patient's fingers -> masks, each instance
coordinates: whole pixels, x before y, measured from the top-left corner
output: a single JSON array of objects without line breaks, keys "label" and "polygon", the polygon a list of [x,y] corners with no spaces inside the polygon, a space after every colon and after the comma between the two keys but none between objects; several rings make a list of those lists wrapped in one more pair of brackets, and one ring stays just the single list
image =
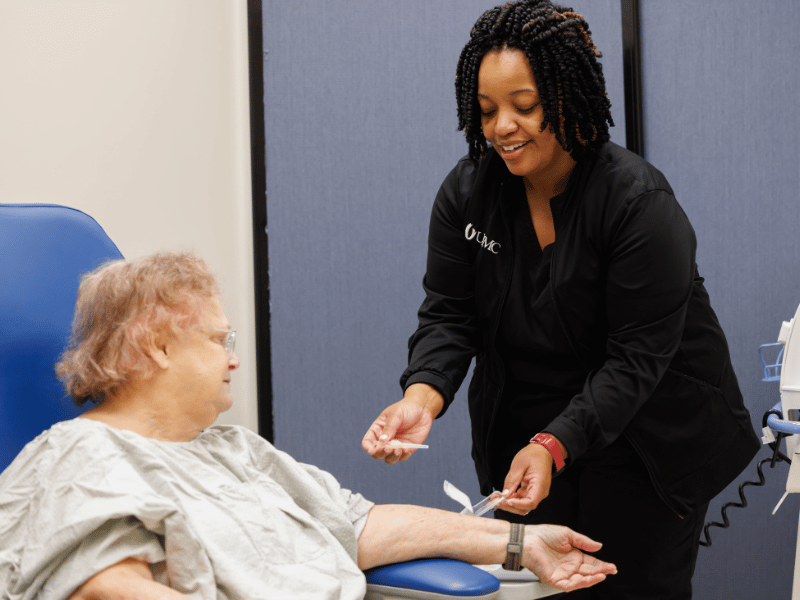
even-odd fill
[{"label": "patient's fingers", "polygon": [[565,592],[570,592],[579,589],[587,588],[603,581],[606,577],[606,575],[601,573],[590,575],[584,575],[576,574],[568,579],[552,582],[551,585]]},{"label": "patient's fingers", "polygon": [[602,543],[594,540],[583,534],[570,530],[571,534],[570,543],[575,547],[581,550],[589,552],[596,552],[602,547]]}]

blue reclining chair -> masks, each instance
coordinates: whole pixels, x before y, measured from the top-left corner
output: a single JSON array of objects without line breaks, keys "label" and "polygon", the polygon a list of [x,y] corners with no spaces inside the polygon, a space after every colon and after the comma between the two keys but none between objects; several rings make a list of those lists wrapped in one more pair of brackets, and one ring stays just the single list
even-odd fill
[{"label": "blue reclining chair", "polygon": [[0,299],[0,428],[0,471],[4,470],[26,443],[56,422],[75,417],[81,412],[66,395],[54,372],[54,364],[68,341],[80,276],[108,260],[123,256],[95,220],[80,211],[60,206],[0,204]]},{"label": "blue reclining chair", "polygon": [[[121,253],[96,221],[81,211],[62,206],[38,204],[0,204],[0,282],[2,287],[0,309],[0,471],[5,469],[26,443],[58,421],[73,418],[81,412],[66,395],[54,372],[54,364],[68,342],[78,286],[82,275],[108,260],[122,258]],[[372,600],[469,598],[479,600],[503,597],[498,579],[484,570],[458,561],[436,559],[408,562],[367,571],[368,589],[367,598]],[[529,600],[553,593],[554,589],[538,583],[524,595],[505,595],[509,599]]]}]

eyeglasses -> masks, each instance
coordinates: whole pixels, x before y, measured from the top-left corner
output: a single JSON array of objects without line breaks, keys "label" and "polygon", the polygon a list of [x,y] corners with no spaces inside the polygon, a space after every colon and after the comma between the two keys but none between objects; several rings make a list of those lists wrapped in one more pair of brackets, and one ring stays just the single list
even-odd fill
[{"label": "eyeglasses", "polygon": [[225,332],[226,334],[224,342],[224,346],[228,354],[229,359],[232,359],[233,356],[236,338],[236,331],[233,329],[223,329],[215,327],[209,327],[209,329],[220,332]]}]

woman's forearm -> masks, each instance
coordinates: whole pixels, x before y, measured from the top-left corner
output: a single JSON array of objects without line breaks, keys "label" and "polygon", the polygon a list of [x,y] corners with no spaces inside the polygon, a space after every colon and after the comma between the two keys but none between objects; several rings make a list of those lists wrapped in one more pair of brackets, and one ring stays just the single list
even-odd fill
[{"label": "woman's forearm", "polygon": [[365,526],[358,540],[358,562],[360,568],[365,569],[376,566],[420,558],[437,557],[453,558],[476,564],[495,564],[504,562],[510,527],[508,522],[485,518],[466,516],[451,512],[425,507],[406,505],[376,505],[371,509]]}]

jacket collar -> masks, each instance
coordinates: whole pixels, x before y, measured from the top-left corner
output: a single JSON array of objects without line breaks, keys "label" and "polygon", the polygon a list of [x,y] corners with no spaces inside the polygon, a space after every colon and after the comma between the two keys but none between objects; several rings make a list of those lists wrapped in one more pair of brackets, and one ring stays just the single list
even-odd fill
[{"label": "jacket collar", "polygon": [[[511,174],[504,162],[494,148],[490,148],[487,153],[480,161],[474,191],[477,197],[490,198],[501,198],[500,190],[510,182],[521,185],[521,177]],[[569,206],[576,202],[579,195],[575,192],[581,187],[591,169],[591,164],[596,156],[594,151],[590,150],[581,155],[577,160],[564,191],[551,199],[551,208],[555,219],[559,218]]]}]

